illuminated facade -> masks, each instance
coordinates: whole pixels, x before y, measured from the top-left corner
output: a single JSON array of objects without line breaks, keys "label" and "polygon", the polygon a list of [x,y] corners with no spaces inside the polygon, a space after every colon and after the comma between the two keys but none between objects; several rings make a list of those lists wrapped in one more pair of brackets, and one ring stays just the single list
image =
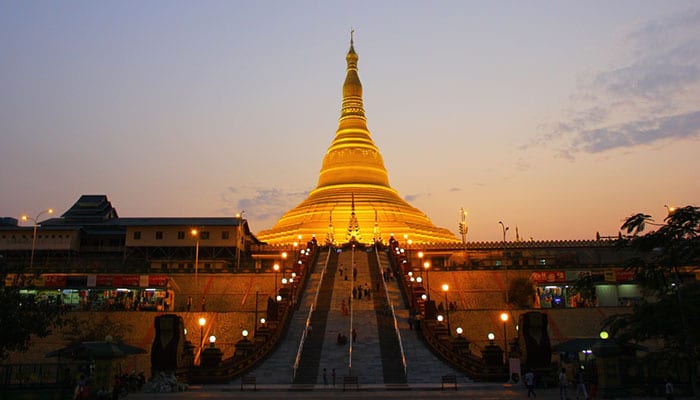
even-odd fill
[{"label": "illuminated facade", "polygon": [[324,157],[317,186],[303,202],[284,214],[272,228],[258,233],[258,239],[269,244],[288,244],[298,240],[300,234],[305,240],[315,234],[319,242],[344,243],[350,241],[369,243],[376,241],[387,242],[391,234],[398,238],[407,238],[414,243],[450,243],[459,241],[454,234],[445,228],[436,227],[425,214],[402,199],[396,190],[391,188],[382,156],[370,136],[363,107],[362,88],[357,69],[358,58],[351,39],[350,48],[346,56],[347,70],[343,91],[341,115],[335,137]]}]

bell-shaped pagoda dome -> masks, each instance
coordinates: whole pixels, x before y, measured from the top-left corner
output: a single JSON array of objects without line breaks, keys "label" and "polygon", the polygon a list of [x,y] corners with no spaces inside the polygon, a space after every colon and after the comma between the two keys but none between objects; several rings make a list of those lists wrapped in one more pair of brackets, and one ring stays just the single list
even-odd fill
[{"label": "bell-shaped pagoda dome", "polygon": [[371,243],[378,241],[388,242],[391,233],[397,238],[407,237],[414,243],[433,243],[458,242],[456,236],[447,229],[434,226],[425,214],[402,199],[395,190],[391,188],[382,156],[370,136],[364,111],[362,85],[359,78],[357,64],[359,58],[354,49],[354,43],[351,35],[350,48],[346,56],[347,70],[343,90],[341,114],[335,137],[324,157],[317,186],[303,202],[284,214],[272,228],[258,233],[257,238],[270,244],[289,244],[299,240],[300,235],[305,242],[314,235],[320,243],[329,242],[340,244],[352,241]]}]

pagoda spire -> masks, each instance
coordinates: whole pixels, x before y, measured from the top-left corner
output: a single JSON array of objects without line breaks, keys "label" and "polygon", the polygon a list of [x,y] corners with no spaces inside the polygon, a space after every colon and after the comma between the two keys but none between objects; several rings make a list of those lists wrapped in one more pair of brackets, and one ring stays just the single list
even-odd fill
[{"label": "pagoda spire", "polygon": [[361,239],[359,223],[356,216],[355,211],[355,206],[354,193],[352,193],[351,208],[351,214],[349,222],[348,229],[347,238],[348,242],[359,242]]},{"label": "pagoda spire", "polygon": [[341,125],[344,118],[348,117],[361,118],[365,129],[366,129],[365,115],[362,96],[363,94],[362,85],[358,73],[358,61],[359,57],[355,51],[354,46],[354,30],[351,30],[351,34],[350,47],[346,56],[346,61],[347,65],[346,72],[346,78],[343,87],[343,96],[341,114]]}]

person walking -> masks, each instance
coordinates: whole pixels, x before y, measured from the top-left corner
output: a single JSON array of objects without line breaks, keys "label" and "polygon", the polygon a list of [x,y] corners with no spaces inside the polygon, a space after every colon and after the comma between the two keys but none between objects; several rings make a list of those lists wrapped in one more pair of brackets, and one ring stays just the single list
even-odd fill
[{"label": "person walking", "polygon": [[355,328],[353,328],[352,331],[352,342],[355,343],[357,338],[357,332]]},{"label": "person walking", "polygon": [[579,368],[576,375],[576,399],[579,400],[579,392],[582,396],[581,400],[587,400],[588,396],[586,385],[586,381],[584,371],[580,368]]},{"label": "person walking", "polygon": [[327,370],[325,367],[323,370],[322,380],[323,378],[323,384],[325,387],[328,383],[327,378]]},{"label": "person walking", "polygon": [[525,384],[528,390],[527,394],[528,398],[530,398],[532,393],[533,398],[536,398],[536,394],[534,390],[535,380],[535,376],[532,370],[528,368],[528,370],[524,376]]},{"label": "person walking", "polygon": [[666,399],[669,400],[674,400],[674,389],[673,385],[669,379],[665,379],[665,389]]},{"label": "person walking", "polygon": [[336,384],[336,371],[334,367],[332,370],[332,375],[331,373],[332,379],[332,386],[335,386]]},{"label": "person walking", "polygon": [[187,301],[187,311],[190,312],[192,307],[192,297],[190,296],[188,296]]},{"label": "person walking", "polygon": [[560,391],[560,400],[567,400],[567,390],[568,382],[565,368],[562,368],[558,376],[559,387]]}]

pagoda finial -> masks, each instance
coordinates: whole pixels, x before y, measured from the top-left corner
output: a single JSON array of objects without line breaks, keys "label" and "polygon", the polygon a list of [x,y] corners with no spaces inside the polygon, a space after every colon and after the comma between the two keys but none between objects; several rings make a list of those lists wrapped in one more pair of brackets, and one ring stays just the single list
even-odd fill
[{"label": "pagoda finial", "polygon": [[350,44],[352,48],[354,44],[354,32],[355,32],[354,28],[351,28],[350,34],[351,38]]}]

